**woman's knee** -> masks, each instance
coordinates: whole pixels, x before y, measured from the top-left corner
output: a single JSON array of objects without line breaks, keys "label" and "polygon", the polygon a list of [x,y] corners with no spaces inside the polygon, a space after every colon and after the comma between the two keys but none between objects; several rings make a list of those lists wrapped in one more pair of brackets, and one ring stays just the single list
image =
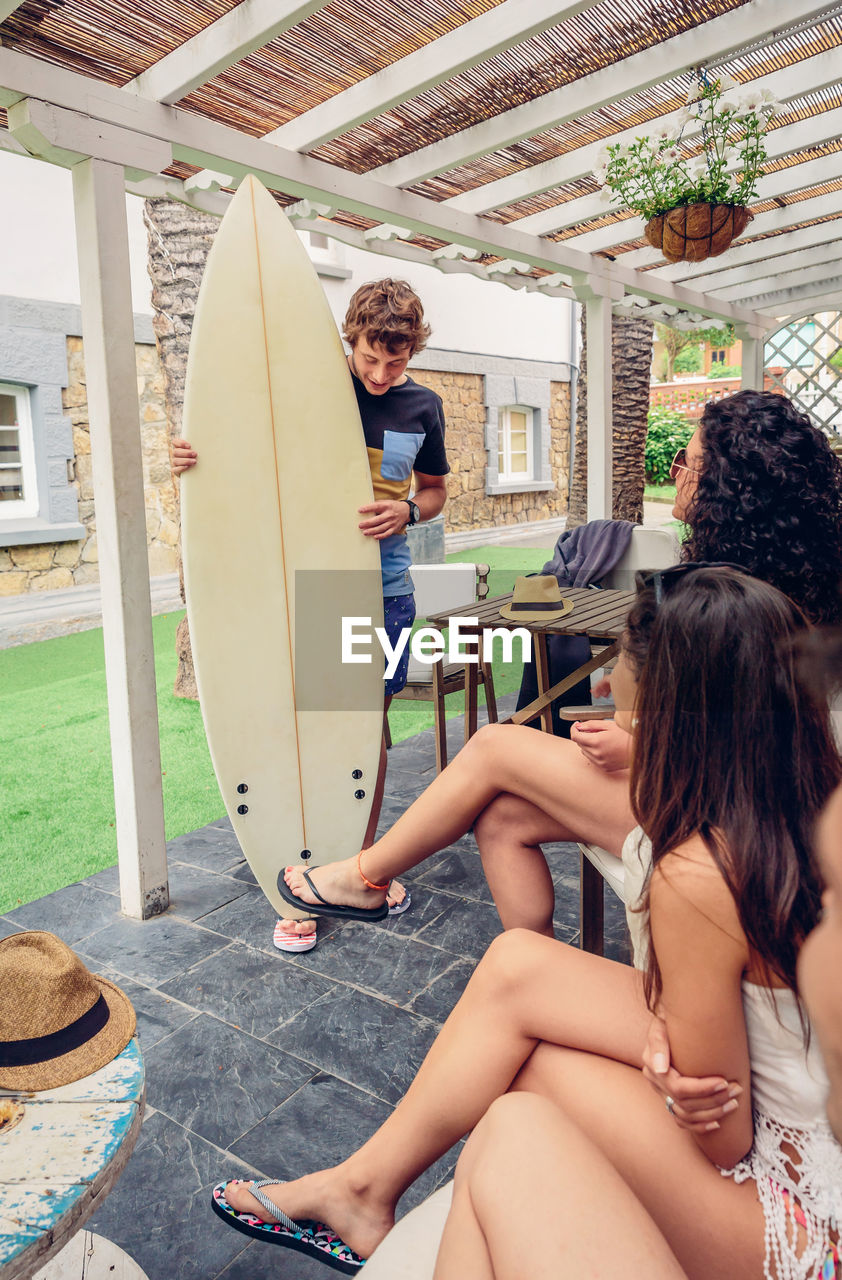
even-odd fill
[{"label": "woman's knee", "polygon": [[519,841],[523,832],[525,802],[522,799],[507,792],[502,792],[484,808],[475,821],[474,831],[481,854],[502,838],[509,844],[512,840]]},{"label": "woman's knee", "polygon": [[500,1001],[510,998],[518,999],[525,983],[531,981],[537,967],[543,967],[546,943],[552,941],[528,929],[514,927],[495,937],[489,945],[474,974],[474,980],[484,988],[488,997]]}]

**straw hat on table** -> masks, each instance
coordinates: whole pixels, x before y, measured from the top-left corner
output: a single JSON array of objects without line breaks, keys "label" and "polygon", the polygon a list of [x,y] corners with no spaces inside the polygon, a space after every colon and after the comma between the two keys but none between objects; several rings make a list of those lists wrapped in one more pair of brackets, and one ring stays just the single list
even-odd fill
[{"label": "straw hat on table", "polygon": [[78,1080],[108,1063],[123,1050],[135,1032],[135,1012],[126,994],[107,979],[90,973],[79,957],[60,938],[49,932],[31,931],[18,933],[0,941],[0,1089],[34,1091],[50,1089]]},{"label": "straw hat on table", "polygon": [[533,622],[550,622],[558,620],[571,612],[575,602],[562,596],[558,581],[553,575],[539,575],[517,577],[514,585],[512,601],[500,607],[499,611],[501,615],[512,621]]}]

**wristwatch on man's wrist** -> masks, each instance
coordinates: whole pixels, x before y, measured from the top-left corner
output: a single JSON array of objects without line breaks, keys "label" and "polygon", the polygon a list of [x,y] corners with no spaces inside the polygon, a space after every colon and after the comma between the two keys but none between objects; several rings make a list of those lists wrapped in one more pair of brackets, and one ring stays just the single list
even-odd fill
[{"label": "wristwatch on man's wrist", "polygon": [[421,517],[419,507],[412,501],[408,499],[403,500],[407,503],[409,510],[408,526],[413,526],[419,522]]}]

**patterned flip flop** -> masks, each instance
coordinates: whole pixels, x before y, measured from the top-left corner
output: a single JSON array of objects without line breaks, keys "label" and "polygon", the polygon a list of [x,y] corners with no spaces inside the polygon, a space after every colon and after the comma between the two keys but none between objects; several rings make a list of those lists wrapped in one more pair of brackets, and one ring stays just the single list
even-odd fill
[{"label": "patterned flip flop", "polygon": [[275,1180],[267,1179],[250,1183],[249,1190],[258,1202],[281,1221],[276,1223],[266,1222],[252,1214],[238,1212],[226,1200],[224,1194],[229,1182],[222,1182],[213,1188],[211,1206],[214,1212],[227,1224],[251,1237],[307,1254],[335,1270],[347,1275],[357,1275],[366,1261],[353,1252],[327,1225],[309,1220],[296,1223],[275,1207],[261,1188],[282,1184]]},{"label": "patterned flip flop", "polygon": [[406,890],[404,899],[399,903],[388,906],[388,915],[391,917],[401,915],[408,910],[411,905],[411,896],[408,890]]},{"label": "patterned flip flop", "polygon": [[273,945],[278,950],[291,953],[302,953],[312,950],[317,944],[317,932],[302,934],[288,930],[284,925],[284,921],[278,918],[273,933]]}]

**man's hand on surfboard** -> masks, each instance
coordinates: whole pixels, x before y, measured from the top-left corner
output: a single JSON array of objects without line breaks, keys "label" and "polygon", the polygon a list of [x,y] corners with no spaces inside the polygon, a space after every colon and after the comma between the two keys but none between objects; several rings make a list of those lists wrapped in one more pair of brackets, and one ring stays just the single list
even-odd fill
[{"label": "man's hand on surfboard", "polygon": [[380,540],[402,531],[408,523],[409,509],[406,501],[379,500],[357,509],[361,515],[371,514],[369,519],[362,521],[359,525],[365,536]]},{"label": "man's hand on surfboard", "polygon": [[192,448],[188,441],[181,439],[175,439],[172,446],[172,468],[174,476],[178,476],[183,472],[195,465],[198,455]]}]

